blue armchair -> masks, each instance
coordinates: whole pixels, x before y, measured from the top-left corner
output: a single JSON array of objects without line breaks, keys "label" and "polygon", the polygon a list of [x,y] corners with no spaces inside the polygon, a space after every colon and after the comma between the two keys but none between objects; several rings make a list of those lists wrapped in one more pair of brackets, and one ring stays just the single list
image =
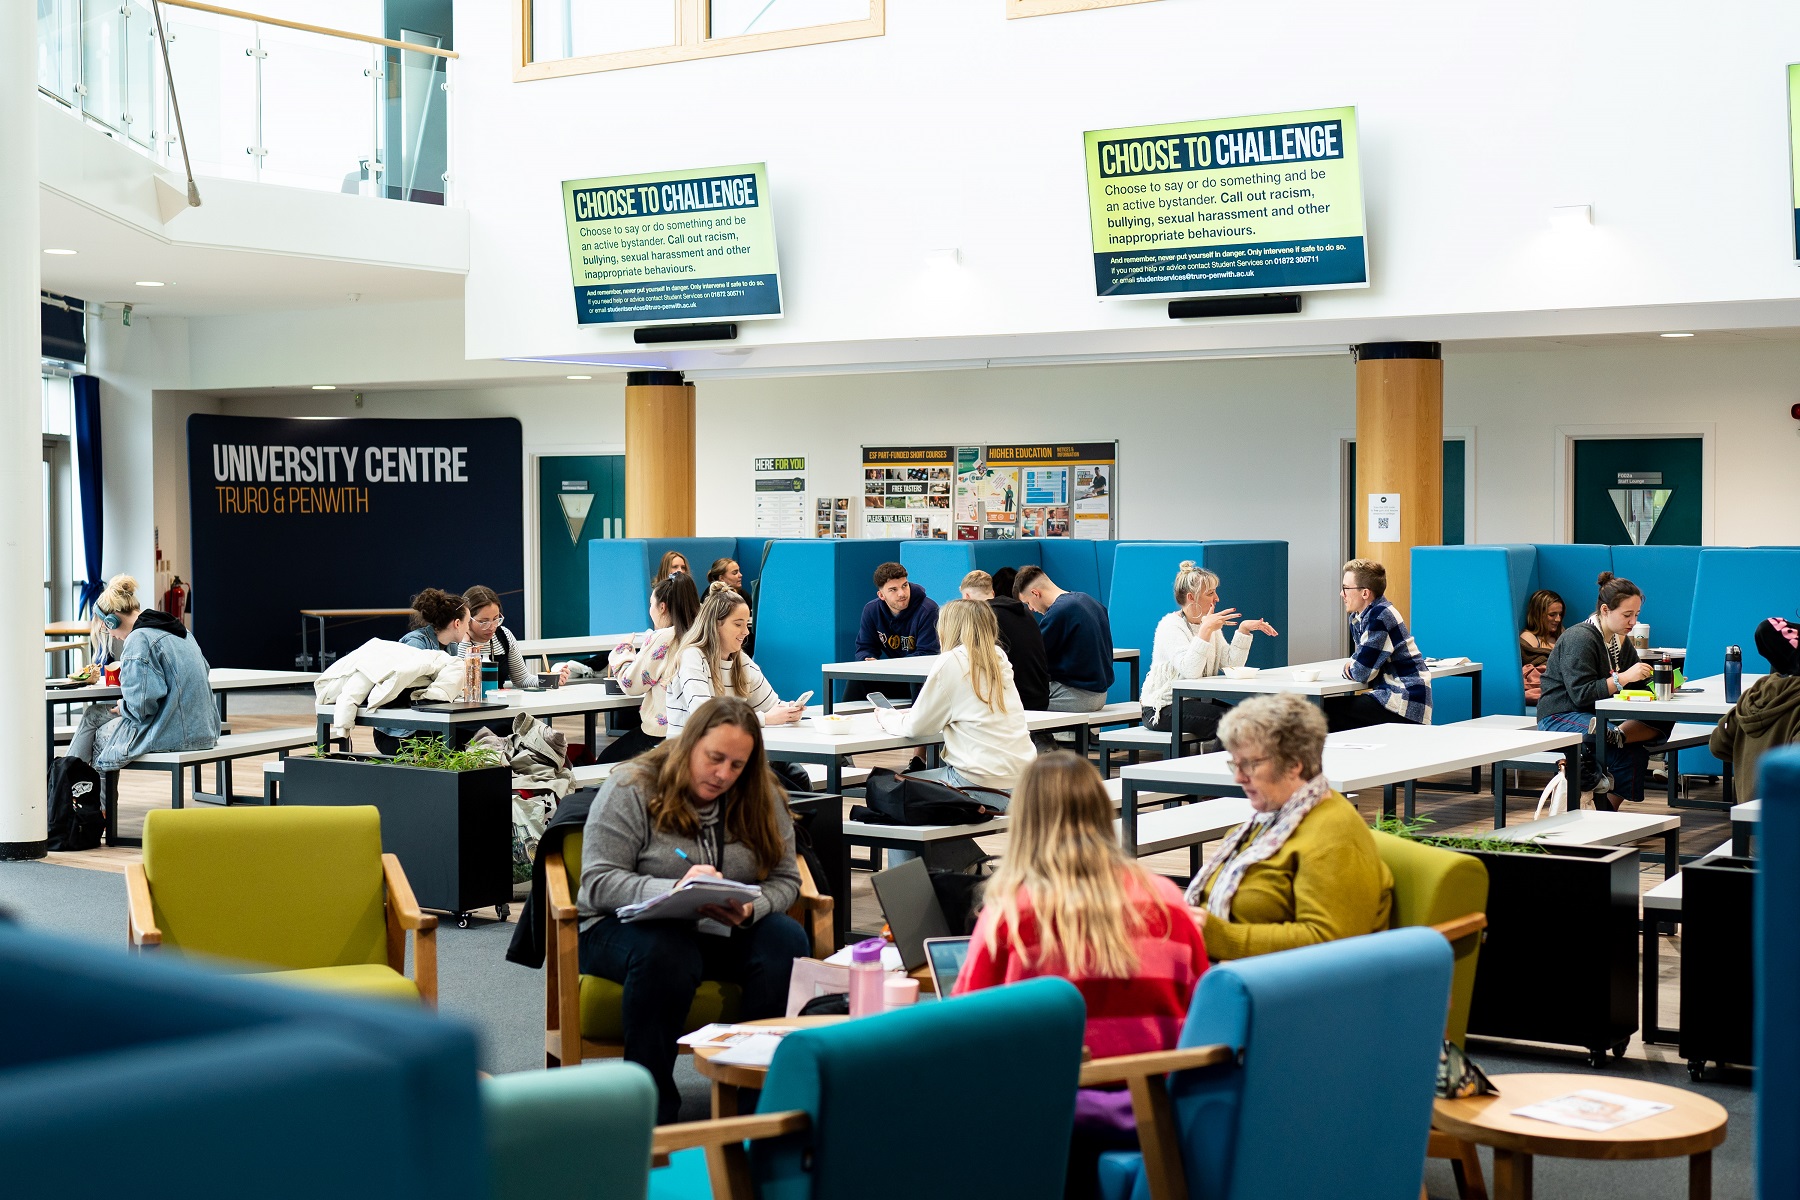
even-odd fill
[{"label": "blue armchair", "polygon": [[124,1191],[153,1198],[223,1191],[253,1193],[261,1200],[476,1199],[487,1193],[479,1130],[475,1039],[471,1030],[427,1012],[212,974],[181,963],[153,961],[0,925],[0,1114],[0,1150],[9,1195],[112,1198]]},{"label": "blue armchair", "polygon": [[[1013,1196],[1057,1197],[1062,1194],[1085,1026],[1085,1007],[1078,991],[1064,980],[1045,978],[869,1018],[789,1033],[772,1062],[756,1115],[659,1127],[652,1143],[660,1154],[707,1147],[711,1195],[718,1200],[960,1200]],[[652,1187],[659,1200],[676,1200],[682,1175],[675,1171]]]},{"label": "blue armchair", "polygon": [[1419,1196],[1453,969],[1451,945],[1437,931],[1417,926],[1215,965],[1202,977],[1174,1056],[1193,1056],[1195,1064],[1156,1054],[1091,1062],[1081,1072],[1084,1084],[1126,1079],[1132,1086],[1142,1151],[1107,1153],[1100,1160],[1100,1195],[1107,1200],[1247,1200],[1274,1196],[1405,1199]]}]

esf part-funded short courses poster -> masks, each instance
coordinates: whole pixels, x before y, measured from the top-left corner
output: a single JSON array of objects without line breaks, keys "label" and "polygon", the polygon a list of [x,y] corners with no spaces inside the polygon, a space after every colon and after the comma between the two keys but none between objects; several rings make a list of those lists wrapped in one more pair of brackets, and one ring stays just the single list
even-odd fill
[{"label": "esf part-funded short courses poster", "polygon": [[1205,295],[1368,286],[1363,203],[1355,108],[1344,107],[1205,121],[1093,131],[1084,135],[1096,288],[1099,297]]},{"label": "esf part-funded short courses poster", "polygon": [[776,244],[765,165],[756,164],[568,181],[561,185],[578,323],[648,325],[724,319],[762,319],[782,316]]}]

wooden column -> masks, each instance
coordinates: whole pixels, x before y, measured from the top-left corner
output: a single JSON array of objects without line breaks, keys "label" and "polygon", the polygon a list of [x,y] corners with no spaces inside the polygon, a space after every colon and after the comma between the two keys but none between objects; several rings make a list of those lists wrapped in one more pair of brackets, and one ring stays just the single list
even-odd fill
[{"label": "wooden column", "polygon": [[625,392],[625,440],[626,450],[625,535],[632,538],[694,536],[696,521],[695,478],[695,388],[676,371],[635,371],[628,374]]},{"label": "wooden column", "polygon": [[[1439,344],[1428,342],[1386,342],[1355,346],[1357,403],[1355,524],[1357,556],[1383,562],[1388,574],[1387,598],[1410,620],[1410,561],[1413,546],[1442,544],[1442,364]],[[1370,540],[1370,495],[1399,497],[1399,541]]]}]

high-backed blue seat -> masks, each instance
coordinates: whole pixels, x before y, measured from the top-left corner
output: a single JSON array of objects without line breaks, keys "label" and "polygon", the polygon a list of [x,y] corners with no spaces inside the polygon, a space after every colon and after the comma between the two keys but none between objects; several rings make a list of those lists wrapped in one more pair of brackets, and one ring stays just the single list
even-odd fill
[{"label": "high-backed blue seat", "polygon": [[[1415,547],[1412,553],[1412,611],[1408,621],[1421,651],[1432,658],[1465,656],[1483,664],[1483,708],[1490,713],[1523,713],[1525,704],[1518,641],[1522,617],[1531,592],[1537,550],[1529,545],[1485,545],[1479,546]],[[1444,724],[1478,715],[1471,712],[1471,684],[1466,678],[1449,678],[1433,683],[1433,724]]]},{"label": "high-backed blue seat", "polygon": [[1760,1197],[1800,1196],[1800,1141],[1788,1132],[1800,1127],[1800,1029],[1793,1017],[1800,1008],[1800,927],[1793,918],[1800,909],[1800,746],[1768,752],[1760,761],[1757,793],[1764,803],[1758,839],[1759,867],[1756,884],[1755,947],[1755,1077],[1757,1125],[1756,1170]]},{"label": "high-backed blue seat", "polygon": [[1532,589],[1549,589],[1564,598],[1566,609],[1566,623],[1574,623],[1592,611],[1597,593],[1597,577],[1603,571],[1613,571],[1612,546],[1587,544],[1536,544],[1536,579]]},{"label": "high-backed blue seat", "polygon": [[370,1002],[208,972],[184,962],[151,960],[0,925],[0,1114],[0,1152],[7,1195],[72,1197],[169,1196],[253,1192],[264,1199],[475,1200],[488,1194],[473,1032],[458,1023],[409,1006]]},{"label": "high-backed blue seat", "polygon": [[[1205,542],[1170,542],[1122,542],[1116,547],[1113,562],[1113,579],[1106,605],[1115,647],[1132,647],[1140,650],[1140,670],[1146,676],[1151,666],[1155,628],[1159,621],[1174,609],[1173,582],[1182,561],[1190,560],[1199,564],[1206,556]],[[1125,699],[1119,688],[1128,685],[1128,671],[1119,670],[1109,699]]]},{"label": "high-backed blue seat", "polygon": [[898,560],[907,569],[909,581],[923,589],[940,606],[960,597],[960,582],[967,573],[975,568],[975,549],[980,543],[914,539],[900,543]]},{"label": "high-backed blue seat", "polygon": [[[1218,1065],[1177,1072],[1167,1080],[1188,1194],[1194,1200],[1260,1200],[1281,1197],[1399,1200],[1419,1195],[1452,975],[1453,952],[1443,937],[1428,927],[1396,930],[1213,965],[1201,979],[1180,1038],[1182,1048],[1222,1043],[1236,1054]],[[1100,1157],[1100,1194],[1107,1200],[1149,1200],[1150,1185],[1142,1152],[1111,1152]]]},{"label": "high-backed blue seat", "polygon": [[625,538],[621,539],[595,539],[589,542],[589,633],[607,634],[637,631],[647,626],[646,610],[651,583],[663,554],[676,550],[687,559],[698,589],[705,592],[707,570],[716,558],[739,556],[739,538]]},{"label": "high-backed blue seat", "polygon": [[[1684,673],[1693,679],[1722,673],[1726,646],[1738,645],[1742,652],[1742,668],[1745,674],[1766,674],[1771,667],[1755,649],[1752,639],[1757,623],[1773,615],[1794,621],[1800,600],[1800,548],[1716,548],[1701,549],[1694,592],[1693,609],[1685,640],[1687,654]],[[1720,774],[1723,765],[1703,747],[1681,752],[1681,770],[1689,774]]]},{"label": "high-backed blue seat", "polygon": [[[1284,541],[1235,539],[1207,541],[1200,564],[1221,577],[1221,604],[1238,609],[1246,619],[1265,619],[1284,635],[1280,638],[1257,637],[1247,664],[1260,669],[1288,664],[1289,616],[1288,543]],[[1148,642],[1143,646],[1146,656],[1151,652]],[[1171,607],[1174,596],[1169,588]]]},{"label": "high-backed blue seat", "polygon": [[[1620,546],[1612,548],[1613,569],[1616,574],[1632,581],[1642,589],[1646,600],[1639,620],[1651,625],[1653,646],[1677,646],[1691,622],[1701,546]],[[1568,615],[1578,618],[1591,607],[1591,599],[1587,605],[1568,605]]]},{"label": "high-backed blue seat", "polygon": [[779,695],[789,699],[821,687],[820,664],[852,659],[861,608],[875,596],[872,572],[882,561],[898,561],[901,544],[898,540],[850,539],[776,541],[770,548],[762,574],[757,615],[755,657]]},{"label": "high-backed blue seat", "polygon": [[1098,542],[1063,538],[1046,538],[1029,542],[1037,547],[1039,565],[1063,589],[1087,593],[1103,604],[1107,603],[1108,583],[1102,579],[1099,568]]}]

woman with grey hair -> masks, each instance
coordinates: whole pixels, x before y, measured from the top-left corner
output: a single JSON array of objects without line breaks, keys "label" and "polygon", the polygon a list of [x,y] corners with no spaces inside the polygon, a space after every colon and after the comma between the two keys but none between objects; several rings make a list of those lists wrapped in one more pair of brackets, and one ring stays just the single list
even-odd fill
[{"label": "woman with grey hair", "polygon": [[[1227,668],[1244,666],[1257,632],[1279,637],[1273,626],[1261,619],[1241,621],[1237,609],[1219,609],[1219,576],[1188,561],[1181,562],[1174,584],[1174,598],[1178,608],[1161,619],[1154,634],[1152,663],[1141,691],[1144,727],[1170,733],[1173,714],[1173,687],[1177,681],[1218,675]],[[1213,700],[1190,700],[1183,708],[1183,732],[1205,742],[1213,739],[1227,707]],[[1237,630],[1229,642],[1225,638],[1224,629],[1236,625]]]},{"label": "woman with grey hair", "polygon": [[1330,788],[1321,769],[1327,722],[1318,708],[1296,695],[1278,694],[1248,698],[1230,711],[1218,727],[1235,779],[1254,809],[1251,819],[1228,835],[1191,882],[1185,894],[1214,960],[1239,958],[1375,932],[1388,927],[1394,878],[1379,855],[1371,831],[1347,799]]}]

